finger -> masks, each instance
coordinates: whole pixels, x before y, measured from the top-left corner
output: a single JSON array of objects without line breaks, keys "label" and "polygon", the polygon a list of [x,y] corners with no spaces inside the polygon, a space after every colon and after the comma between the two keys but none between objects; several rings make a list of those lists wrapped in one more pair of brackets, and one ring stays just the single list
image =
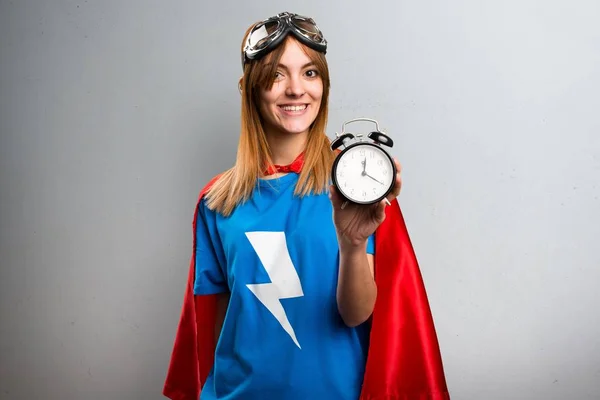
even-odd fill
[{"label": "finger", "polygon": [[396,178],[394,187],[392,193],[394,193],[394,197],[397,197],[400,193],[401,188],[402,184],[401,174],[402,172],[402,166],[399,161],[395,158],[394,157],[394,162],[396,166]]},{"label": "finger", "polygon": [[392,190],[388,195],[387,197],[388,201],[392,201],[397,197],[399,196],[401,190],[402,182],[400,174],[400,172],[397,172],[395,181],[394,186]]},{"label": "finger", "polygon": [[394,163],[396,167],[397,171],[397,172],[401,172],[402,171],[402,167],[399,161],[395,158],[394,159]]},{"label": "finger", "polygon": [[393,192],[395,196],[393,197],[397,197],[400,193],[402,185],[402,179],[400,174],[399,171],[396,175],[395,185],[393,191]]},{"label": "finger", "polygon": [[380,224],[384,221],[386,216],[385,211],[385,209],[387,206],[385,199],[381,201],[377,204],[377,205],[375,213],[375,217],[378,224]]},{"label": "finger", "polygon": [[337,209],[341,209],[344,201],[343,200],[337,189],[334,185],[330,185],[329,190],[329,196],[333,206],[334,210]]}]

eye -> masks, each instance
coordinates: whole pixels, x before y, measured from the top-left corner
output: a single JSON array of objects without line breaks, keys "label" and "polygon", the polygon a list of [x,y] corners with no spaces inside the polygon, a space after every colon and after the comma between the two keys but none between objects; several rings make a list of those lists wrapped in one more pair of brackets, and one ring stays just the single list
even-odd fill
[{"label": "eye", "polygon": [[276,80],[277,81],[282,79],[283,77],[283,75],[281,71],[277,71],[277,73],[276,71],[273,77],[275,81]]},{"label": "eye", "polygon": [[306,71],[306,75],[310,78],[314,78],[319,76],[319,72],[315,69],[311,69],[311,70]]}]

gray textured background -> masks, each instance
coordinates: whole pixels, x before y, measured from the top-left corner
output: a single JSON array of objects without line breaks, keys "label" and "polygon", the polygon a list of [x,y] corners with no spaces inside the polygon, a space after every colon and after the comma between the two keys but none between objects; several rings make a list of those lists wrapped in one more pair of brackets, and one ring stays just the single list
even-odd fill
[{"label": "gray textured background", "polygon": [[191,223],[197,192],[210,177],[233,164],[239,126],[239,46],[244,30],[251,22],[287,9],[315,17],[330,43],[329,58],[333,81],[329,135],[333,136],[344,120],[361,116],[377,118],[397,142],[392,152],[404,163],[404,186],[400,199],[427,286],[453,399],[591,399],[600,397],[599,241],[600,237],[600,4],[594,0],[420,1],[257,1],[249,2],[0,0],[0,313],[0,399],[159,400],[182,302],[191,245]]}]

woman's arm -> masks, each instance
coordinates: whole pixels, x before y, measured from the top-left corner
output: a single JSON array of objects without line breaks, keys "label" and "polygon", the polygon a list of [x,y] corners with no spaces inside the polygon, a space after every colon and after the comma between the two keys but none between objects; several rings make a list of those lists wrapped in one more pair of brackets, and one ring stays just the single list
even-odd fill
[{"label": "woman's arm", "polygon": [[365,244],[355,245],[340,245],[340,261],[337,291],[336,293],[339,312],[345,324],[351,327],[359,325],[367,320],[371,315],[373,311],[377,294],[377,288],[374,280],[373,255],[367,254],[366,249],[367,244],[365,240]]},{"label": "woman's arm", "polygon": [[[351,204],[344,205],[344,200],[333,184],[330,188],[330,195],[333,207],[333,220],[335,225],[340,255],[338,282],[336,293],[339,313],[346,324],[351,327],[356,326],[366,321],[372,315],[377,295],[377,289],[374,279],[374,263],[372,255],[367,254],[367,245],[368,239],[378,228],[385,218],[385,208],[393,199],[399,195],[401,187],[400,165],[395,159],[397,171],[394,188],[386,199],[370,206]],[[376,252],[381,250],[375,248]]]}]

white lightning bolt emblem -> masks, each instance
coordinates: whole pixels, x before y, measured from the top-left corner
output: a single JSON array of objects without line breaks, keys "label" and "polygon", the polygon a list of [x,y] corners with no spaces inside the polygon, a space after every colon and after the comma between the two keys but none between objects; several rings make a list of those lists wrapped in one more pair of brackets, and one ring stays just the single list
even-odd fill
[{"label": "white lightning bolt emblem", "polygon": [[301,347],[280,300],[304,296],[300,280],[290,257],[287,246],[285,232],[247,232],[246,235],[263,265],[272,283],[252,284],[246,286],[272,314],[300,349]]}]

